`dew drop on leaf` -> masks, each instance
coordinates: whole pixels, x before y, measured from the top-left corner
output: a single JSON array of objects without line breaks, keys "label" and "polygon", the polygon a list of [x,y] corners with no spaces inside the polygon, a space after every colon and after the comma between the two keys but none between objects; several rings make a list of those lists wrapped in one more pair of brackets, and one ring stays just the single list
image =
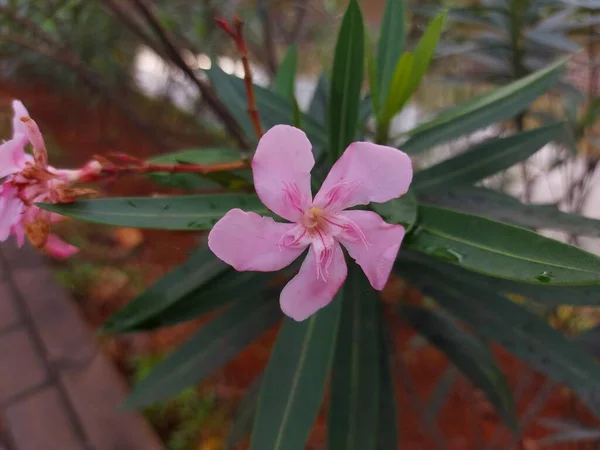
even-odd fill
[{"label": "dew drop on leaf", "polygon": [[554,276],[551,272],[547,271],[543,271],[543,272],[535,277],[537,280],[543,283],[550,283],[554,277]]},{"label": "dew drop on leaf", "polygon": [[465,255],[455,250],[449,248],[443,247],[436,247],[431,253],[431,255],[448,261],[461,263]]}]

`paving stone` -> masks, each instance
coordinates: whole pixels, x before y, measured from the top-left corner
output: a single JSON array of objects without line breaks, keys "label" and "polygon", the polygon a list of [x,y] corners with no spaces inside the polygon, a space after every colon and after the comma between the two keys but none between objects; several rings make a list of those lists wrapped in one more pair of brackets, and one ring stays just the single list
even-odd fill
[{"label": "paving stone", "polygon": [[162,446],[149,426],[136,412],[117,410],[125,398],[126,386],[116,370],[103,355],[98,354],[86,368],[66,368],[60,372],[60,376],[70,401],[90,442],[95,449],[110,450],[162,450]]},{"label": "paving stone", "polygon": [[93,340],[93,336],[77,310],[76,306],[63,289],[57,285],[50,271],[46,268],[16,268],[12,274],[14,282],[40,335],[48,360],[54,365],[73,365],[84,364],[93,358],[97,350]]},{"label": "paving stone", "polygon": [[[10,282],[6,279],[0,279],[0,331],[1,331],[16,324],[20,321],[20,316],[17,310],[15,301],[17,300],[14,295]],[[2,270],[1,266],[0,270]]]},{"label": "paving stone", "polygon": [[3,403],[23,393],[44,383],[48,378],[48,373],[41,357],[37,352],[29,334],[25,329],[18,329],[0,335],[0,356],[2,360],[0,364],[0,402]]},{"label": "paving stone", "polygon": [[64,404],[62,403],[57,388],[49,387],[33,394],[8,407],[5,412],[5,420],[15,444],[19,450],[86,450],[86,445],[77,435]]}]

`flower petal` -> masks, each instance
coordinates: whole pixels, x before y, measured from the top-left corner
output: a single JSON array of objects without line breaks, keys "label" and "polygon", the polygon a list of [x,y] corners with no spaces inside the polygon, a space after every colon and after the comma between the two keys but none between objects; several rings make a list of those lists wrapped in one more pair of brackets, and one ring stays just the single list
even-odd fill
[{"label": "flower petal", "polygon": [[0,242],[7,240],[11,233],[12,227],[19,223],[24,206],[22,202],[17,196],[18,190],[10,184],[5,183],[5,184],[0,185]]},{"label": "flower petal", "polygon": [[18,134],[23,135],[27,135],[26,127],[25,123],[20,119],[29,117],[29,113],[21,101],[17,100],[13,100],[12,105],[14,114],[13,115],[12,123],[13,129],[13,136],[16,136]]},{"label": "flower petal", "polygon": [[284,235],[297,225],[293,224],[279,223],[270,218],[261,216],[257,214],[245,212],[239,209],[233,209],[217,222],[209,234],[208,245],[215,255],[238,271],[255,271],[266,272],[279,270],[287,266],[301,254],[305,247],[298,247],[290,248],[280,245]]},{"label": "flower petal", "polygon": [[252,162],[252,166],[255,189],[262,202],[273,212],[290,221],[298,221],[312,200],[310,172],[314,165],[314,159],[311,149],[311,145],[304,132],[296,128],[285,125],[276,125],[264,134],[259,143]]},{"label": "flower petal", "polygon": [[316,254],[311,246],[298,274],[284,287],[280,297],[280,305],[283,313],[297,321],[302,321],[330,303],[346,279],[347,273],[347,267],[341,247],[336,243],[334,247],[332,260],[325,280],[318,276],[318,267]]},{"label": "flower petal", "polygon": [[351,144],[333,166],[320,190],[315,197],[314,205],[321,208],[326,208],[332,211],[339,211],[357,205],[365,205],[371,202],[385,202],[401,196],[407,192],[412,179],[412,166],[410,158],[403,152],[394,148],[366,142],[356,142]]},{"label": "flower petal", "polygon": [[387,224],[378,214],[369,211],[352,210],[340,213],[360,230],[360,235],[352,231],[340,234],[337,237],[347,250],[351,257],[360,265],[374,289],[380,290],[384,288],[388,279],[405,233],[404,226]]},{"label": "flower petal", "polygon": [[50,234],[47,239],[46,245],[44,246],[43,251],[47,254],[55,258],[60,259],[66,259],[78,252],[79,250],[78,248],[64,241],[55,235],[54,234]]},{"label": "flower petal", "polygon": [[25,154],[24,149],[25,141],[20,138],[25,136],[19,135],[14,139],[10,140],[0,145],[0,178],[4,178],[21,170],[25,163]]}]

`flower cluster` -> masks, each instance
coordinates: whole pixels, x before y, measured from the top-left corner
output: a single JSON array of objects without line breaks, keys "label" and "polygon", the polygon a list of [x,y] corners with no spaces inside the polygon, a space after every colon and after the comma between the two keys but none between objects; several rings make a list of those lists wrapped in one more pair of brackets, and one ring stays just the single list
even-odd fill
[{"label": "flower cluster", "polygon": [[281,308],[285,314],[298,321],[304,320],[331,301],[347,277],[347,267],[340,243],[345,247],[351,257],[360,265],[374,289],[382,290],[386,283],[405,233],[403,226],[389,224],[373,211],[348,209],[356,206],[389,201],[406,193],[412,180],[411,158],[397,149],[366,142],[356,142],[350,145],[332,168],[314,199],[311,192],[311,171],[315,163],[308,139],[302,131],[291,126],[279,125],[269,130],[261,139],[252,162],[254,185],[261,200],[271,211],[290,222],[283,223],[238,209],[231,210],[214,226],[209,235],[209,246],[215,255],[239,271],[276,271],[288,266],[308,248],[308,253],[298,273],[282,291],[280,299]]},{"label": "flower cluster", "polygon": [[[77,248],[67,243],[50,233],[51,223],[60,220],[60,216],[41,209],[35,205],[39,202],[61,203],[74,201],[77,197],[91,193],[91,190],[72,187],[76,183],[93,180],[101,172],[101,165],[94,161],[77,170],[61,170],[48,165],[48,157],[45,142],[37,124],[29,115],[21,101],[13,101],[13,135],[11,139],[0,146],[0,180],[4,180],[0,186],[0,242],[7,240],[11,235],[15,237],[19,246],[23,245],[25,237],[36,247],[57,258],[66,258],[77,252]],[[31,154],[25,152],[27,144],[31,144]]]}]

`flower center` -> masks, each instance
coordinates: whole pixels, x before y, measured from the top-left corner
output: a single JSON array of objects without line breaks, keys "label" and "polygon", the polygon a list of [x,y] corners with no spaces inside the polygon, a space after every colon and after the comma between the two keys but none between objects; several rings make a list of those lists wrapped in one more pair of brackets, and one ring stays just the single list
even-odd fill
[{"label": "flower center", "polygon": [[324,222],[324,218],[325,213],[322,209],[315,207],[311,207],[305,212],[304,217],[304,225],[310,230],[317,228]]}]

